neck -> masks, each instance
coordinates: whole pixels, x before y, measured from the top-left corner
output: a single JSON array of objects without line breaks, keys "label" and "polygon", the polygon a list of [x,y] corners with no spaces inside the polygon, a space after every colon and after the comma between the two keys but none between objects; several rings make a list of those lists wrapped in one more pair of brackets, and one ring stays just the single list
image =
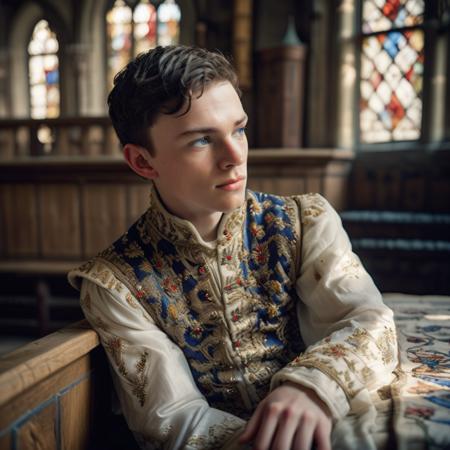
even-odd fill
[{"label": "neck", "polygon": [[188,216],[182,217],[176,214],[163,200],[157,189],[156,185],[154,185],[155,191],[157,196],[159,200],[163,206],[169,213],[188,221],[195,227],[201,237],[205,242],[209,242],[214,241],[217,237],[217,229],[223,214],[222,212],[214,212],[206,216]]},{"label": "neck", "polygon": [[198,219],[192,218],[188,219],[194,226],[197,230],[200,235],[205,242],[209,242],[215,240],[217,237],[217,232],[218,226],[223,214],[222,212],[217,212],[206,217],[202,217]]}]

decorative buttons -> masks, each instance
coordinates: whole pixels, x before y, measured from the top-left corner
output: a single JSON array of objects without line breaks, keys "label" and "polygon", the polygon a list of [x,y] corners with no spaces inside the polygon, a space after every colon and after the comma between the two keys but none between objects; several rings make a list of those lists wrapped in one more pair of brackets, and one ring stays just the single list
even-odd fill
[{"label": "decorative buttons", "polygon": [[201,326],[197,326],[193,328],[191,333],[196,337],[202,336],[201,335],[203,331],[203,328]]},{"label": "decorative buttons", "polygon": [[136,287],[137,289],[136,296],[138,299],[142,299],[145,295],[142,285],[138,284]]}]

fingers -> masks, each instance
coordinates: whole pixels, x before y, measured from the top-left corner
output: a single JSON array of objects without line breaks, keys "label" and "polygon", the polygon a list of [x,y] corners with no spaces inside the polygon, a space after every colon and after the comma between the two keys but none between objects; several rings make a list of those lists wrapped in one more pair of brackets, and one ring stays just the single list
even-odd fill
[{"label": "fingers", "polygon": [[271,444],[274,435],[279,424],[280,418],[283,408],[282,404],[276,403],[271,403],[266,406],[264,413],[262,417],[261,425],[259,428],[254,441],[254,448],[258,450],[267,450],[272,449]]},{"label": "fingers", "polygon": [[321,421],[316,428],[314,433],[315,441],[317,445],[317,450],[331,450],[330,433],[331,435],[331,426],[330,422],[325,421]]},{"label": "fingers", "polygon": [[[325,422],[316,420],[316,418],[307,413],[305,413],[295,435],[292,447],[283,447],[286,448],[291,448],[294,450],[308,450],[312,449],[321,450],[331,450],[330,435],[331,427]],[[313,447],[313,442],[316,445]]]},{"label": "fingers", "polygon": [[252,441],[254,450],[310,450],[314,442],[317,450],[331,450],[330,435],[332,424],[331,418],[321,404],[312,394],[303,392],[297,388],[287,387],[277,388],[260,403],[249,421],[244,432],[238,441],[242,444]]},{"label": "fingers", "polygon": [[273,443],[270,450],[282,450],[296,448],[292,445],[295,434],[298,427],[299,417],[298,413],[292,408],[287,408],[281,416]]},{"label": "fingers", "polygon": [[262,413],[263,409],[263,405],[261,402],[256,409],[252,416],[248,422],[243,433],[239,439],[239,443],[243,443],[251,441],[259,428],[260,417]]}]

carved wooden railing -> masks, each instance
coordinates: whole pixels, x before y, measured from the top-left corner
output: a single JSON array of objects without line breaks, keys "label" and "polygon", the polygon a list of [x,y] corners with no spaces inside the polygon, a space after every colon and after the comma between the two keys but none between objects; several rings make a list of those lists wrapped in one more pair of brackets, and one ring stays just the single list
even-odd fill
[{"label": "carved wooden railing", "polygon": [[0,160],[10,160],[18,157],[41,156],[64,156],[77,155],[92,156],[120,154],[120,146],[109,117],[78,117],[76,118],[41,119],[22,119],[0,120]]}]

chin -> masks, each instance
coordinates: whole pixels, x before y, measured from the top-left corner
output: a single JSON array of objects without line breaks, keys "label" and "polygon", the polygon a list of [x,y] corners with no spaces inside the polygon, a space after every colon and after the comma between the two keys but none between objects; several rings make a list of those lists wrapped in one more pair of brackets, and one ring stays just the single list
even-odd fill
[{"label": "chin", "polygon": [[244,193],[240,193],[234,196],[226,201],[223,202],[222,205],[221,211],[224,213],[232,212],[234,210],[242,206],[245,201],[245,191]]}]

